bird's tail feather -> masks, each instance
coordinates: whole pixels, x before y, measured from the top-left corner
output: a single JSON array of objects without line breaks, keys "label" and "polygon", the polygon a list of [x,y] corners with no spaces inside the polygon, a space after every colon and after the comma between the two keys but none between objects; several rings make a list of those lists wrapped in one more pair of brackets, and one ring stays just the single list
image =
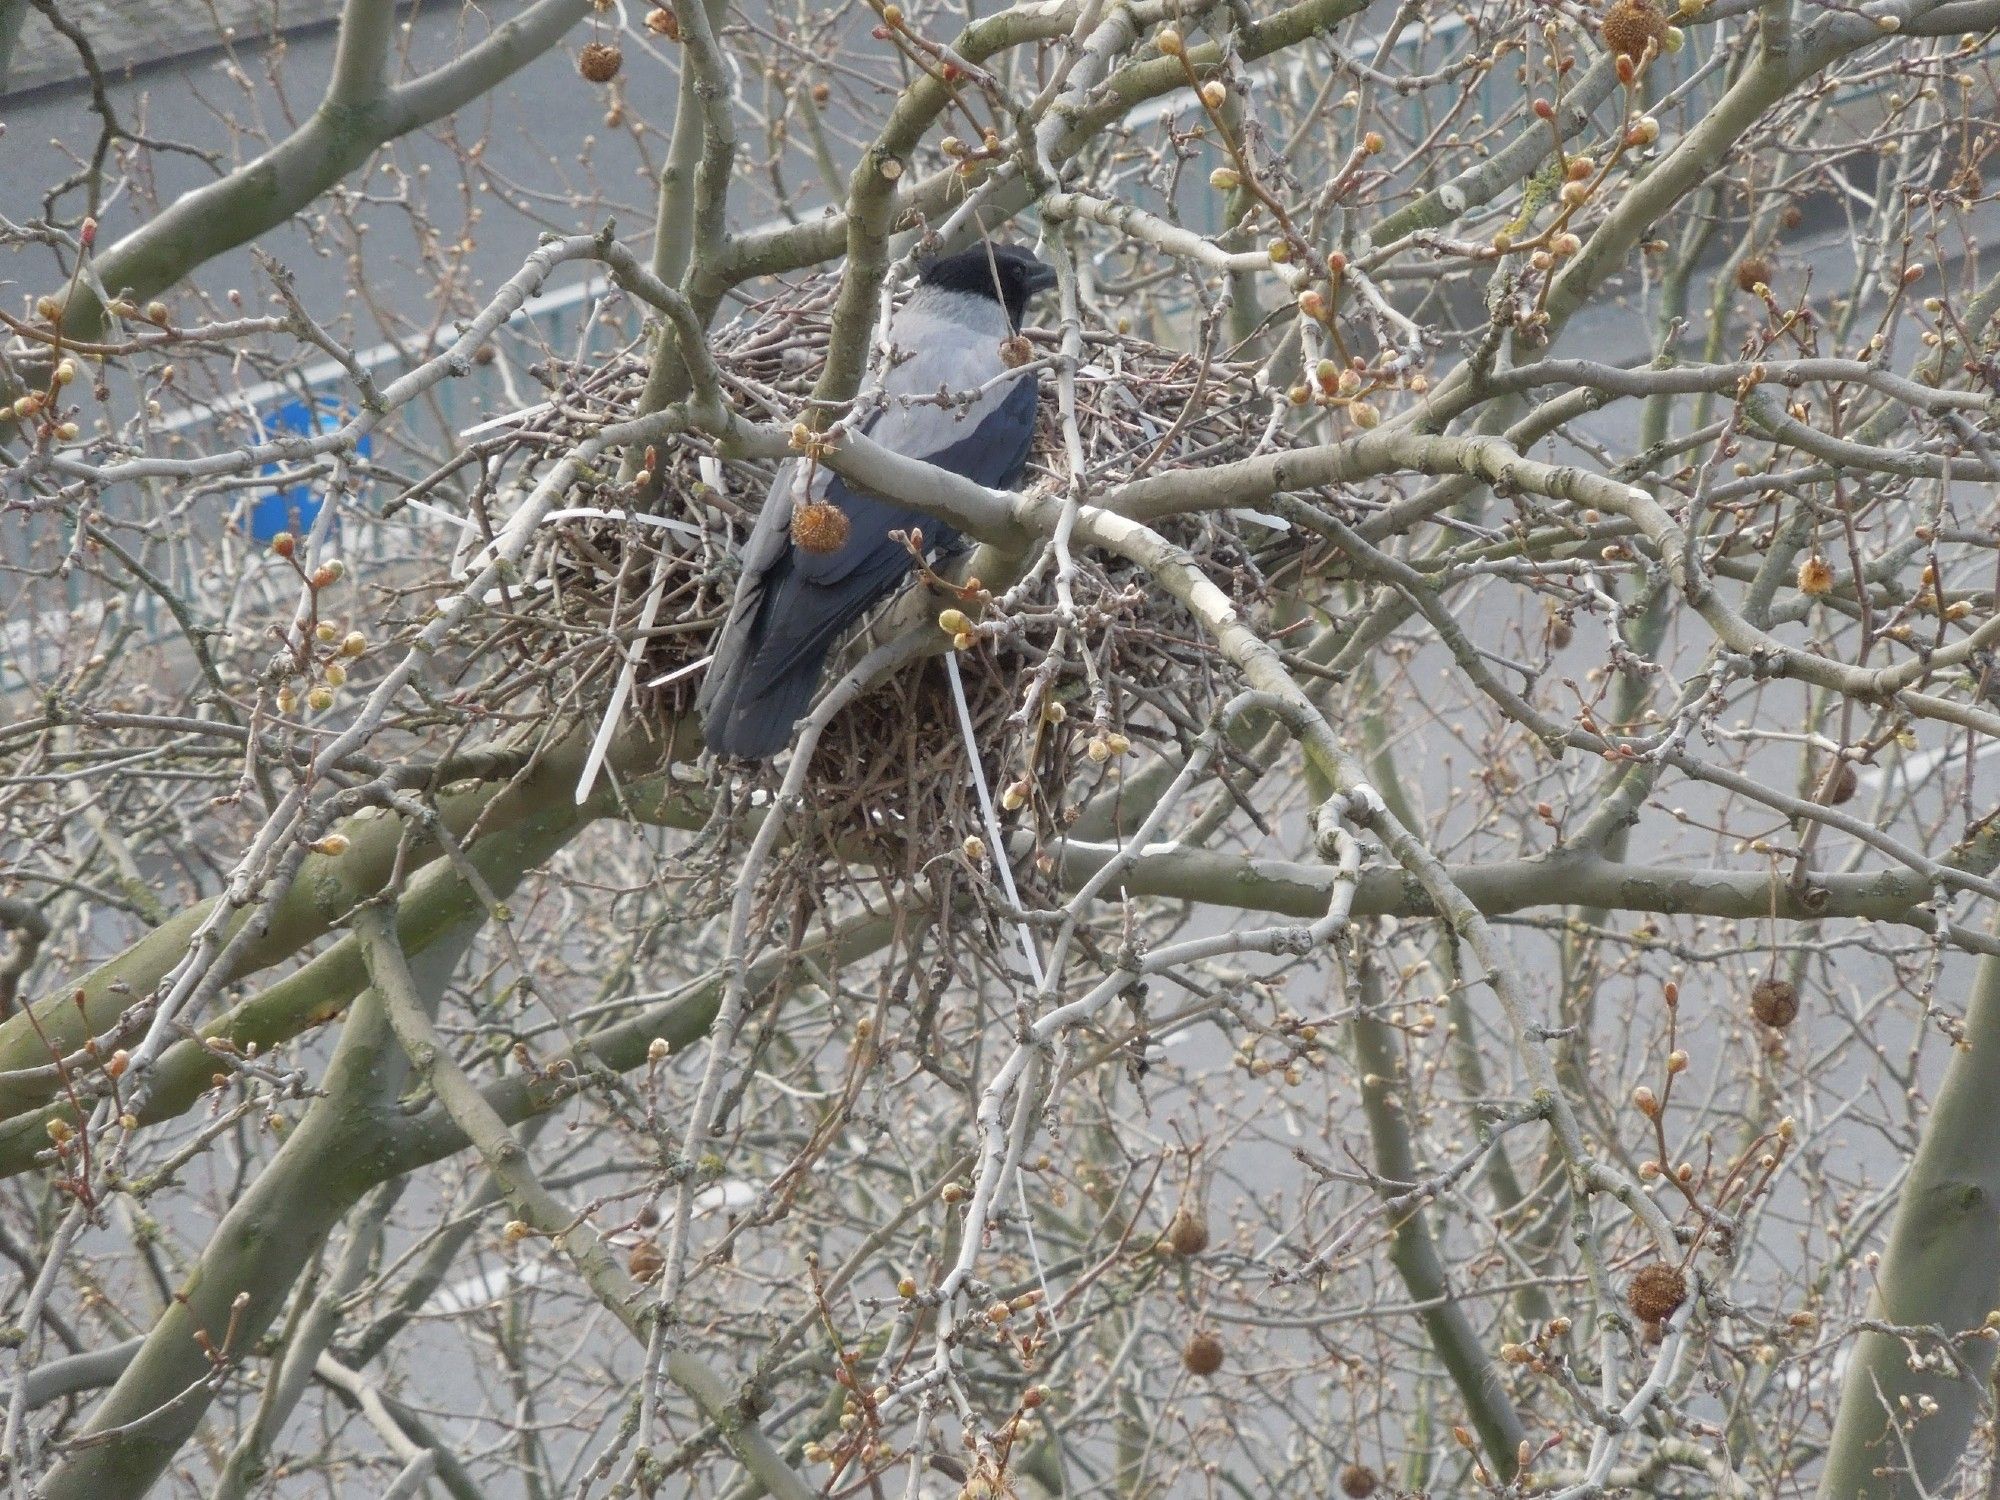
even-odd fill
[{"label": "bird's tail feather", "polygon": [[910,570],[907,554],[898,549],[886,552],[831,587],[818,586],[792,572],[788,556],[774,580],[768,579],[753,614],[745,616],[742,630],[727,630],[710,670],[714,694],[704,709],[704,738],[716,753],[757,759],[772,756],[789,744],[794,723],[808,710],[830,652],[843,633]]},{"label": "bird's tail feather", "polygon": [[704,714],[704,736],[710,749],[719,755],[756,759],[770,758],[790,744],[795,724],[807,712],[821,677],[825,654],[824,646],[804,659],[795,661],[784,671],[766,678],[750,670],[736,672],[734,680],[723,685]]}]

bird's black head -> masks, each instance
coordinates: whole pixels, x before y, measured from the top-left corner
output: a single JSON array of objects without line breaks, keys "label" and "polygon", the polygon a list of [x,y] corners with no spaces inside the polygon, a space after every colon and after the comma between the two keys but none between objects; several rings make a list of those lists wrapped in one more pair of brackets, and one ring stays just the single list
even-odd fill
[{"label": "bird's black head", "polygon": [[1002,303],[1011,328],[1020,329],[1027,302],[1036,293],[1055,285],[1055,271],[1023,247],[1009,244],[989,244],[927,261],[920,270],[919,284],[981,296]]}]

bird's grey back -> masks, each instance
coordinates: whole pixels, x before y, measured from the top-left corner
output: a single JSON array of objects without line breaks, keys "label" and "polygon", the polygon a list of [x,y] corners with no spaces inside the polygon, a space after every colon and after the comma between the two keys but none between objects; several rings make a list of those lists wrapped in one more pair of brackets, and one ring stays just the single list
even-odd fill
[{"label": "bird's grey back", "polygon": [[[861,421],[870,439],[897,453],[926,458],[942,453],[998,411],[1019,380],[1001,378],[1009,370],[1000,347],[1012,332],[1004,309],[992,298],[921,284],[891,319],[889,343],[895,359],[874,389],[863,393],[862,407],[875,406]],[[789,548],[789,522],[798,501],[798,459],[780,467],[741,555],[743,577],[696,702],[705,716],[718,700],[737,691],[736,679],[746,666],[750,636],[759,601],[757,582]],[[821,498],[836,476],[823,465],[813,474],[813,498]],[[940,402],[940,392],[959,399]]]},{"label": "bird's grey back", "polygon": [[[1000,347],[1010,333],[1003,308],[991,299],[945,289],[921,285],[891,321],[889,343],[898,360],[884,375],[880,387],[889,396],[932,395],[942,388],[962,397],[1001,375],[1006,369]],[[1003,389],[988,398],[996,402],[1005,394]]]},{"label": "bird's grey back", "polygon": [[[1010,334],[1003,308],[991,299],[920,285],[891,320],[889,344],[897,359],[878,384],[885,403],[866,425],[871,438],[896,452],[916,456],[939,451],[997,407],[1015,383],[1010,380],[976,401],[941,405],[932,399],[942,390],[963,399],[1007,372],[1000,345]],[[783,545],[796,497],[797,460],[779,468],[741,558],[746,573],[766,568]],[[824,466],[814,475],[814,499],[823,494],[834,474]]]}]

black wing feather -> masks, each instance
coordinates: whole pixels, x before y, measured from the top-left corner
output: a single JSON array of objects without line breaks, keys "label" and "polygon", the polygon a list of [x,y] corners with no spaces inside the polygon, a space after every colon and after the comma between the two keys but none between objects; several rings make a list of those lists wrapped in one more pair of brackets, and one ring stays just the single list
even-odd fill
[{"label": "black wing feather", "polygon": [[[705,737],[716,753],[752,757],[770,756],[789,742],[793,725],[809,705],[826,657],[840,635],[901,582],[914,565],[907,549],[890,534],[923,528],[927,552],[950,547],[957,532],[923,513],[854,489],[838,476],[831,476],[823,495],[846,512],[851,526],[847,543],[829,554],[804,553],[786,539],[759,579],[745,581],[757,590],[755,616],[736,661],[711,664],[712,693],[704,718]],[[1023,377],[969,432],[935,453],[914,455],[989,488],[1009,488],[1020,480],[1031,448],[1038,392],[1036,379]]]}]

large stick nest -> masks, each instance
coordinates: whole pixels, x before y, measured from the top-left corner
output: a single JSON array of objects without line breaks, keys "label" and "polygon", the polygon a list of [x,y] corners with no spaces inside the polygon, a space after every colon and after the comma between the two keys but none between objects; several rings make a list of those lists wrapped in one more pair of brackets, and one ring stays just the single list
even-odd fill
[{"label": "large stick nest", "polygon": [[[1180,606],[1122,560],[1079,552],[1071,589],[1082,625],[1052,659],[1061,624],[1051,556],[1031,561],[1029,579],[1011,592],[1005,632],[958,657],[982,762],[994,794],[1021,782],[1045,828],[1059,829],[1119,771],[1120,756],[1092,756],[1092,741],[1186,741],[1237,686],[1208,640]],[[677,529],[619,519],[569,517],[546,526],[525,572],[540,594],[517,604],[543,639],[524,653],[551,667],[544,689],[569,704],[603,705],[618,674],[640,621],[657,568],[664,576],[628,710],[667,726],[691,712],[700,669],[673,676],[706,655],[737,583],[736,555],[772,478],[769,469],[722,459],[705,437],[691,436],[652,453]],[[981,827],[945,669],[936,657],[880,683],[827,726],[809,780],[819,834],[852,850],[858,839],[901,865],[953,850]],[[1077,383],[1077,419],[1092,492],[1141,476],[1237,460],[1290,442],[1272,397],[1248,365],[1221,364],[1116,333],[1090,333]],[[789,419],[804,407],[821,366],[835,284],[819,277],[754,304],[715,334],[711,348],[738,405],[769,419]],[[632,411],[644,374],[642,350],[636,345],[602,365],[541,368],[554,397],[548,411],[513,428],[517,444],[552,455]],[[1268,517],[1226,513],[1167,521],[1162,526],[1247,613],[1263,602],[1273,559],[1297,555]],[[1043,371],[1041,416],[1028,483],[1061,488],[1070,482],[1052,369]],[[634,493],[607,473],[566,499],[566,507],[630,513]],[[1054,357],[1056,337],[1030,332],[1037,356]],[[844,659],[837,652],[826,679],[834,682]]]}]

